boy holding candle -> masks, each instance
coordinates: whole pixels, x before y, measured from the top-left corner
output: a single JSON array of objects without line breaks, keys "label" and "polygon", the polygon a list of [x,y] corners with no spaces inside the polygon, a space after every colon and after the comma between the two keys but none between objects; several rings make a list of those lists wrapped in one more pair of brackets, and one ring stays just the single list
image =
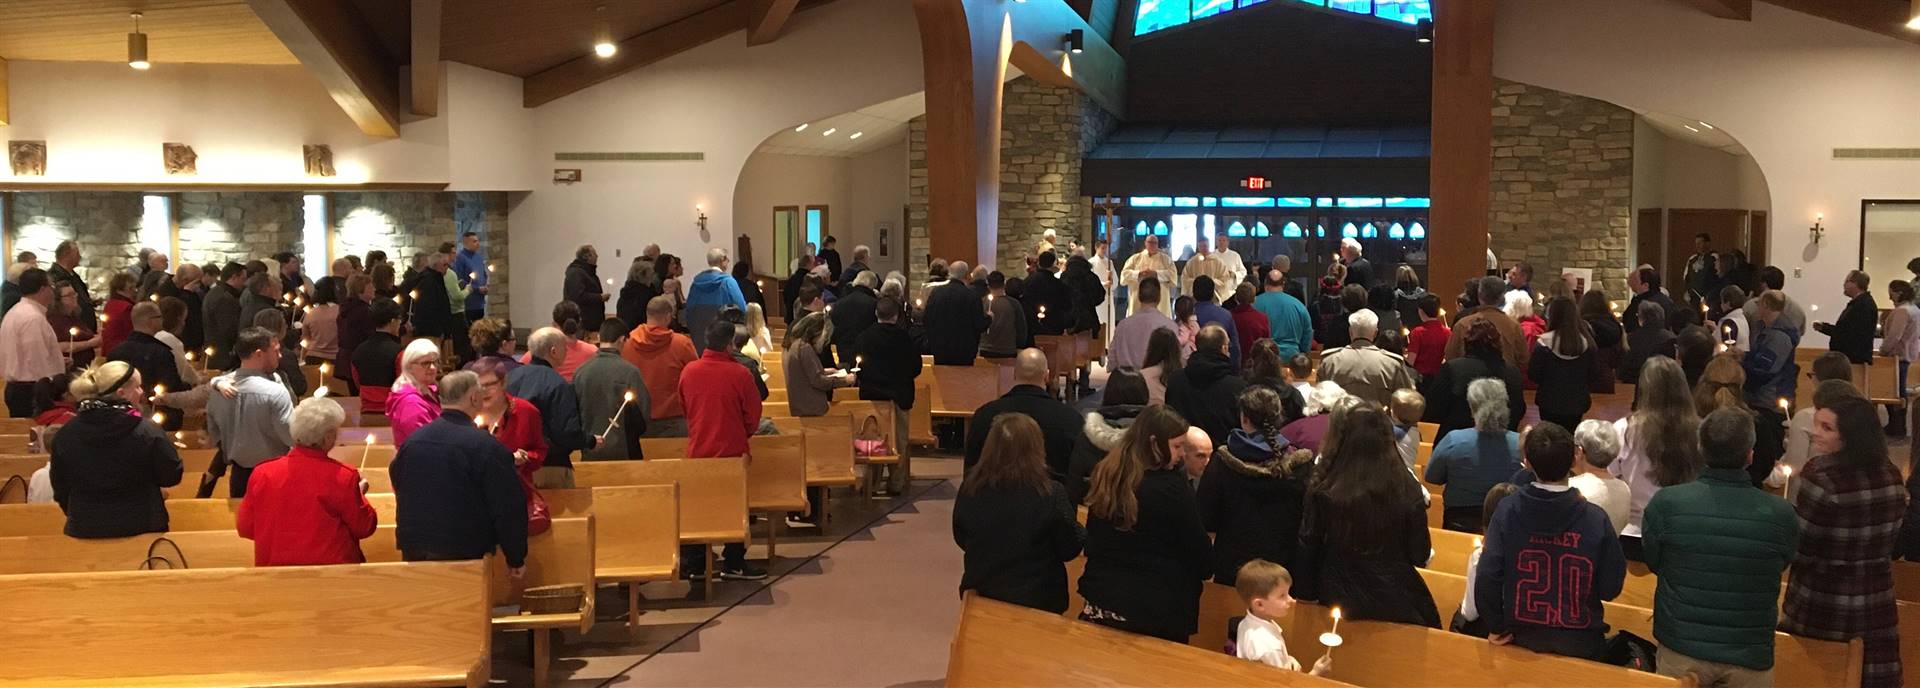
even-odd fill
[{"label": "boy holding candle", "polygon": [[[1286,567],[1261,559],[1254,559],[1241,566],[1237,574],[1235,588],[1247,607],[1247,615],[1239,624],[1234,646],[1237,657],[1299,672],[1302,666],[1288,652],[1279,622],[1291,614],[1295,601],[1290,595],[1292,577]],[[1326,676],[1331,668],[1331,651],[1319,658],[1308,672],[1315,676]]]}]

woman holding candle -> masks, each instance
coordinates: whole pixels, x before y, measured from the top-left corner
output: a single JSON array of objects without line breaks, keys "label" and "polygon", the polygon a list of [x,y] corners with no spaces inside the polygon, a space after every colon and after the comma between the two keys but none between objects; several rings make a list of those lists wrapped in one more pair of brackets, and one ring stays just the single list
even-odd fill
[{"label": "woman holding candle", "polygon": [[417,339],[409,343],[401,354],[399,375],[392,385],[390,394],[386,401],[385,410],[391,423],[395,447],[403,446],[406,440],[414,431],[438,418],[441,410],[434,383],[439,377],[438,365],[440,352],[431,340]]},{"label": "woman holding candle", "polygon": [[1902,686],[1902,671],[1891,563],[1907,499],[1898,469],[1889,462],[1883,431],[1868,400],[1847,397],[1817,411],[1812,436],[1813,459],[1794,481],[1800,484],[1796,508],[1802,524],[1797,559],[1790,569],[1780,628],[1788,633],[1842,642],[1858,636],[1866,641],[1861,686]]},{"label": "woman holding candle", "polygon": [[1341,607],[1352,618],[1441,627],[1436,603],[1415,568],[1426,563],[1432,551],[1423,499],[1418,482],[1409,479],[1393,438],[1391,422],[1384,409],[1350,401],[1334,408],[1331,429],[1322,446],[1322,467],[1309,486],[1302,521],[1295,596]]},{"label": "woman holding candle", "polygon": [[69,370],[87,368],[94,360],[102,342],[89,320],[80,309],[78,293],[71,282],[55,282],[52,287],[57,297],[47,314],[48,323],[52,327],[63,353],[67,354]]},{"label": "woman holding candle", "polygon": [[538,408],[526,400],[513,396],[506,391],[504,365],[497,359],[484,359],[475,363],[471,370],[477,375],[482,396],[482,408],[476,420],[512,453],[516,471],[530,502],[538,497],[533,484],[533,473],[544,464],[548,447],[543,430],[543,420]]}]

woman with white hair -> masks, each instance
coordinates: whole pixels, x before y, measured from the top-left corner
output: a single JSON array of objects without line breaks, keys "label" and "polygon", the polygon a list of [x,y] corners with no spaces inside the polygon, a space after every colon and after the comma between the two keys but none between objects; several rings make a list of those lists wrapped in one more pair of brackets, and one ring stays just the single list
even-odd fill
[{"label": "woman with white hair", "polygon": [[1443,528],[1462,532],[1479,532],[1482,526],[1482,512],[1487,493],[1496,485],[1507,481],[1523,468],[1520,459],[1520,434],[1509,430],[1510,412],[1508,390],[1503,381],[1492,378],[1479,378],[1470,383],[1466,397],[1472,413],[1473,427],[1455,430],[1441,437],[1435,444],[1425,470],[1425,482],[1448,487],[1444,493]]},{"label": "woman with white hair", "polygon": [[1609,473],[1608,469],[1621,452],[1622,442],[1619,432],[1612,422],[1590,418],[1579,423],[1573,434],[1575,446],[1575,474],[1569,480],[1570,486],[1579,491],[1587,501],[1601,507],[1605,511],[1616,534],[1620,533],[1629,522],[1631,510],[1631,490],[1627,483]]},{"label": "woman with white hair", "polygon": [[432,341],[425,339],[415,339],[407,345],[400,357],[399,375],[395,380],[386,403],[385,412],[391,423],[395,447],[403,446],[408,436],[440,416],[441,406],[433,384],[439,377],[439,351]]},{"label": "woman with white hair", "polygon": [[1533,297],[1524,289],[1514,289],[1506,293],[1503,308],[1504,313],[1518,322],[1524,335],[1526,350],[1530,352],[1541,335],[1547,331],[1547,322],[1535,313]]},{"label": "woman with white hair", "polygon": [[337,445],[345,414],[340,404],[328,399],[306,399],[293,410],[289,429],[294,444],[285,456],[259,464],[249,479],[247,493],[238,511],[236,523],[240,536],[255,541],[255,566],[279,566],[353,564],[366,561],[357,543],[375,533],[378,518],[365,496],[368,485],[355,467],[331,458],[328,453]]},{"label": "woman with white hair", "polygon": [[1312,386],[1310,394],[1306,395],[1305,416],[1288,424],[1281,429],[1281,435],[1292,445],[1320,454],[1330,430],[1334,410],[1353,403],[1355,399],[1338,384],[1332,381],[1322,381]]}]

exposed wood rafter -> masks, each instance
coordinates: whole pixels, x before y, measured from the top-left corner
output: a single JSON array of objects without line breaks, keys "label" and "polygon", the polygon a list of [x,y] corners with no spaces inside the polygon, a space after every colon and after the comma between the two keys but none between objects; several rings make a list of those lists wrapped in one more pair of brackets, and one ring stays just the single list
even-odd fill
[{"label": "exposed wood rafter", "polygon": [[1686,4],[1717,18],[1744,21],[1752,21],[1753,0],[1681,0]]},{"label": "exposed wood rafter", "polygon": [[10,123],[10,92],[8,68],[8,63],[4,58],[0,58],[0,127]]},{"label": "exposed wood rafter", "polygon": [[759,45],[769,43],[777,39],[787,21],[795,11],[799,0],[753,0],[748,31],[748,45]]},{"label": "exposed wood rafter", "polygon": [[248,0],[248,4],[275,35],[323,85],[332,97],[363,132],[371,136],[398,137],[399,84],[398,66],[379,45],[372,30],[350,3],[333,0]]},{"label": "exposed wood rafter", "polygon": [[1911,5],[1904,0],[1763,0],[1773,5],[1913,43],[1920,43],[1920,33],[1905,27],[1910,18]]},{"label": "exposed wood rafter", "polygon": [[410,93],[409,108],[412,114],[427,117],[437,116],[441,73],[440,59],[443,0],[411,0],[410,56],[409,75]]}]

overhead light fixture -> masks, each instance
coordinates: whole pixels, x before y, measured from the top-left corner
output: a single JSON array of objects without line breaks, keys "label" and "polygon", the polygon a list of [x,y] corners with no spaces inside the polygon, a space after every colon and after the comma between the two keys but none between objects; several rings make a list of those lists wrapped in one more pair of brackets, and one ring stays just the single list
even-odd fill
[{"label": "overhead light fixture", "polygon": [[1065,46],[1068,51],[1074,54],[1079,54],[1083,52],[1084,48],[1084,29],[1073,29],[1066,34],[1065,39]]},{"label": "overhead light fixture", "polygon": [[1908,29],[1920,31],[1920,0],[1913,0],[1911,4],[1910,13],[1910,18],[1906,25]]},{"label": "overhead light fixture", "polygon": [[851,140],[855,140],[861,138],[865,132],[856,132],[851,134],[849,138]]},{"label": "overhead light fixture", "polygon": [[593,47],[594,53],[601,58],[609,58],[615,55],[618,50],[617,45],[611,42],[605,41],[597,42]]},{"label": "overhead light fixture", "polygon": [[1703,121],[1699,121],[1698,124],[1706,129],[1711,130],[1716,129],[1713,126]]},{"label": "overhead light fixture", "polygon": [[831,136],[837,132],[837,128],[830,128],[821,133],[824,136]]},{"label": "overhead light fixture", "polygon": [[1435,34],[1433,19],[1419,19],[1415,26],[1416,30],[1416,42],[1424,44],[1432,44]]},{"label": "overhead light fixture", "polygon": [[1697,133],[1701,133],[1701,130],[1690,125],[1683,125],[1684,128],[1692,132]]},{"label": "overhead light fixture", "polygon": [[803,123],[795,128],[794,130],[796,133],[803,132],[811,125],[808,123]]},{"label": "overhead light fixture", "polygon": [[150,68],[151,64],[148,57],[148,47],[147,36],[140,31],[139,23],[143,13],[131,13],[134,25],[134,31],[128,34],[128,65],[132,68],[138,70],[146,70]]}]

